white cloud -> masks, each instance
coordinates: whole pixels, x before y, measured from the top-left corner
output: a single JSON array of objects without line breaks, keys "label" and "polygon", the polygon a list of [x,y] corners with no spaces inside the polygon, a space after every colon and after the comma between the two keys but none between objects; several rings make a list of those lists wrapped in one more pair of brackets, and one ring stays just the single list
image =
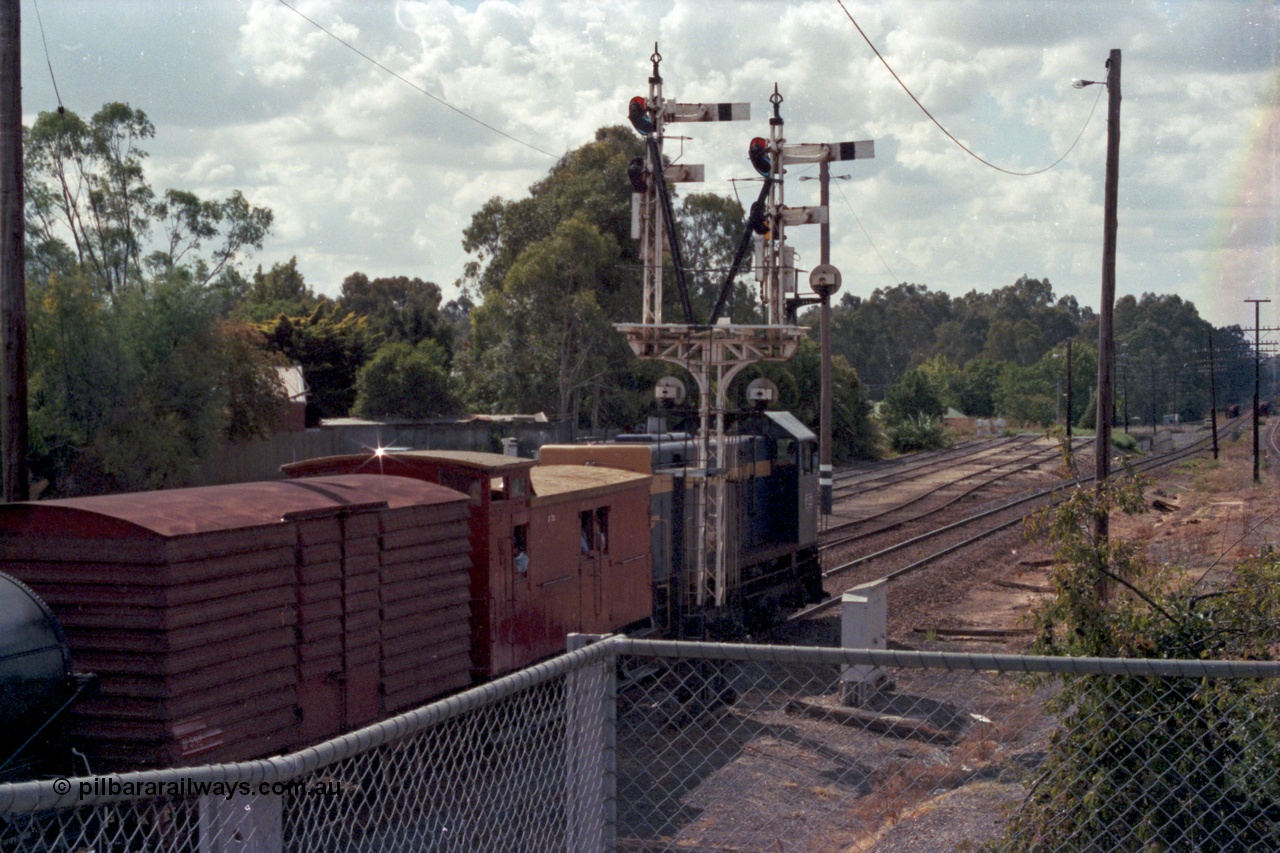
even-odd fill
[{"label": "white cloud", "polygon": [[[110,99],[144,108],[157,126],[149,169],[158,189],[175,185],[220,197],[235,188],[275,211],[277,223],[260,259],[266,265],[296,255],[310,283],[332,293],[349,272],[419,275],[447,286],[462,272],[461,230],[490,196],[519,197],[548,171],[556,155],[587,142],[601,125],[625,123],[625,101],[646,90],[654,42],[659,43],[666,95],[685,101],[749,100],[754,116],[748,124],[684,125],[667,152],[707,166],[708,189],[732,194],[731,178],[750,177],[745,142],[767,132],[768,96],[778,84],[788,140],[876,139],[877,159],[841,165],[844,191],[876,244],[874,249],[833,192],[833,260],[845,270],[846,291],[864,295],[897,277],[955,293],[1005,286],[1024,273],[1050,279],[1058,290],[1095,305],[1099,272],[1106,93],[1076,149],[1058,168],[1036,177],[1004,176],[976,162],[946,139],[889,75],[836,3],[681,0],[575,3],[558,0],[396,0],[298,0],[298,10],[454,109],[450,109],[377,68],[276,1],[139,3],[104,0],[41,9],[61,89],[70,107],[86,115]],[[1238,290],[1275,278],[1276,186],[1266,168],[1280,153],[1257,150],[1260,116],[1275,102],[1280,15],[1273,2],[1071,2],[845,1],[845,5],[916,95],[950,131],[990,161],[1017,171],[1044,167],[1073,144],[1100,89],[1072,90],[1071,77],[1103,79],[1109,49],[1124,49],[1119,291],[1199,294],[1198,306],[1216,323],[1239,322]],[[24,96],[28,117],[55,105],[36,32],[24,32]],[[817,229],[792,230],[802,259],[817,260]],[[817,203],[814,184],[788,181],[787,197],[795,203]],[[505,138],[457,111],[496,127],[528,145]]]}]

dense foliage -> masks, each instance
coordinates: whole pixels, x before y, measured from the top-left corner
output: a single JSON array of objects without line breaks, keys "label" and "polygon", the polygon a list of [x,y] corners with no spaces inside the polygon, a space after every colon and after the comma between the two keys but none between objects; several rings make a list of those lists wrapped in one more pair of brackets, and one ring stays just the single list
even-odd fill
[{"label": "dense foliage", "polygon": [[222,440],[264,434],[272,428],[284,396],[274,368],[280,362],[250,340],[244,327],[225,318],[225,287],[245,251],[260,248],[273,220],[269,210],[252,206],[238,191],[221,201],[205,200],[190,192],[171,189],[157,195],[145,178],[143,142],[155,133],[143,111],[112,102],[86,120],[69,111],[42,113],[24,134],[29,344],[30,469],[52,495],[181,485],[201,459]]},{"label": "dense foliage", "polygon": [[[1051,708],[1064,715],[1026,802],[1010,824],[1001,850],[1073,850],[1082,838],[1100,849],[1271,849],[1280,796],[1273,760],[1280,743],[1275,714],[1275,688],[1264,680],[1064,676]],[[1098,499],[1092,489],[1079,489],[1055,509],[1043,511],[1029,532],[1054,545],[1056,560],[1051,581],[1057,594],[1033,615],[1038,634],[1035,651],[1050,654],[1137,658],[1272,660],[1280,643],[1280,555],[1269,549],[1239,564],[1227,586],[1205,590],[1181,567],[1149,564],[1137,543],[1095,538],[1093,521],[1099,512],[1140,512],[1144,507],[1141,482],[1128,479],[1111,484]]]},{"label": "dense foliage", "polygon": [[[642,153],[642,141],[626,126],[600,128],[593,140],[569,152],[520,199],[492,198],[476,211],[461,238],[471,257],[459,281],[463,295],[447,304],[437,283],[405,275],[374,278],[355,270],[326,296],[306,281],[296,258],[248,273],[241,264],[269,235],[273,215],[235,191],[218,200],[177,188],[158,189],[147,180],[145,144],[156,132],[143,111],[112,102],[86,120],[71,112],[42,113],[25,133],[27,274],[30,297],[32,468],[53,494],[180,484],[216,443],[270,433],[283,396],[276,367],[300,364],[310,392],[308,422],[348,415],[409,418],[472,412],[546,412],[589,430],[640,428],[658,410],[651,392],[659,376],[682,375],[696,407],[696,387],[682,366],[636,359],[612,326],[637,320],[643,272],[632,235],[627,162]],[[947,405],[975,417],[1003,416],[1016,422],[1092,421],[1096,318],[1069,297],[1056,297],[1049,282],[1023,276],[1009,286],[956,298],[907,282],[863,297],[846,294],[833,310],[835,461],[873,457],[884,442],[905,450],[943,441],[938,417]],[[1150,294],[1117,302],[1117,410],[1136,418],[1201,417],[1207,398],[1205,348],[1210,330],[1189,302]],[[675,209],[694,318],[708,317],[745,227],[744,208],[735,200],[712,194],[675,194]],[[749,380],[767,375],[783,390],[782,404],[817,429],[818,349],[808,342],[790,363],[759,365],[741,373],[729,395],[739,409]],[[1236,327],[1215,331],[1221,405],[1248,401],[1252,378],[1249,341]],[[728,315],[737,323],[761,322],[751,290],[749,260],[729,286]],[[1065,396],[1065,342],[1073,341],[1074,395]],[[681,321],[675,286],[664,288],[664,318]],[[883,435],[870,413],[870,400],[884,398]]]},{"label": "dense foliage", "polygon": [[[832,310],[833,350],[854,365],[875,398],[881,398],[912,369],[924,368],[943,402],[973,417],[996,417],[1042,426],[1067,417],[1065,343],[1073,340],[1073,392],[1069,415],[1074,422],[1093,420],[1090,401],[1096,382],[1097,318],[1090,309],[1080,307],[1073,297],[1055,297],[1051,283],[1023,276],[1010,286],[953,297],[914,283],[876,290],[866,299],[847,293]],[[1144,294],[1141,298],[1126,295],[1116,301],[1114,321],[1116,348],[1116,417],[1149,424],[1175,414],[1184,422],[1206,416],[1209,400],[1209,335],[1213,334],[1219,405],[1248,402],[1252,395],[1251,350],[1246,334],[1237,326],[1215,330],[1199,316],[1194,306],[1175,295]]]},{"label": "dense foliage", "polygon": [[443,348],[433,340],[426,339],[414,346],[402,341],[394,341],[382,347],[361,369],[356,379],[356,395],[352,412],[358,416],[376,418],[422,419],[456,412],[448,374],[443,365],[445,361]]}]

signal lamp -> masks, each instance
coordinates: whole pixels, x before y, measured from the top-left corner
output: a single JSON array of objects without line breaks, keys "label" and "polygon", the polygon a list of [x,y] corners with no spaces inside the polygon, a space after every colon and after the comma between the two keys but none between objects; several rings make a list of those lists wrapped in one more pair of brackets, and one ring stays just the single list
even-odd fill
[{"label": "signal lamp", "polygon": [[644,159],[640,157],[635,157],[629,163],[627,169],[627,176],[635,192],[642,194],[647,193],[647,182],[645,174],[645,166]]},{"label": "signal lamp", "polygon": [[749,145],[748,154],[751,163],[762,176],[768,177],[772,170],[771,158],[768,148],[768,142],[759,136],[751,140]]},{"label": "signal lamp", "polygon": [[648,115],[646,101],[643,96],[636,96],[629,101],[628,116],[631,123],[636,130],[643,135],[647,135],[653,132],[655,126],[652,118]]}]

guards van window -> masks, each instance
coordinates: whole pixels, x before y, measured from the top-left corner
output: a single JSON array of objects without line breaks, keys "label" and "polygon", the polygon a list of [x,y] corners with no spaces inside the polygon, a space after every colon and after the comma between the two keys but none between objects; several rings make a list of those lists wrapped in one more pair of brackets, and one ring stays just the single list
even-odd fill
[{"label": "guards van window", "polygon": [[516,572],[520,575],[527,575],[529,563],[527,547],[527,525],[518,525],[513,528],[513,547],[514,555],[513,562]]},{"label": "guards van window", "polygon": [[581,529],[580,542],[581,552],[585,554],[596,553],[604,554],[608,553],[609,520],[609,507],[600,507],[593,511],[589,510],[580,512],[580,525]]},{"label": "guards van window", "polygon": [[609,514],[609,507],[600,507],[595,512],[595,550],[603,554],[608,554]]},{"label": "guards van window", "polygon": [[594,521],[592,512],[588,510],[580,512],[580,543],[581,553],[585,555],[591,553],[593,547],[594,537]]}]

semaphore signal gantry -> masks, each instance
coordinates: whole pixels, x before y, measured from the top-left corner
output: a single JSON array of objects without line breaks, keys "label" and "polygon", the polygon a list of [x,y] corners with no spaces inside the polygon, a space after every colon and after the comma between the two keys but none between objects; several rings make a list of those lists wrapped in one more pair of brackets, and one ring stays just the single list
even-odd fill
[{"label": "semaphore signal gantry", "polygon": [[[628,119],[645,140],[645,157],[633,160],[626,171],[633,189],[632,236],[639,241],[644,270],[641,323],[615,325],[638,358],[674,363],[690,372],[699,391],[699,427],[696,477],[703,477],[696,508],[697,542],[691,582],[685,590],[690,605],[725,607],[725,590],[737,587],[737,567],[728,564],[726,486],[730,463],[725,435],[726,391],[742,368],[761,361],[790,360],[810,330],[792,321],[789,310],[799,303],[793,248],[786,245],[786,227],[827,222],[827,207],[787,207],[784,202],[785,165],[792,163],[818,163],[875,156],[872,142],[788,146],[783,135],[782,98],[775,83],[768,138],[757,137],[748,145],[748,157],[763,179],[762,191],[750,211],[747,227],[709,318],[697,319],[690,296],[668,183],[703,181],[703,165],[667,165],[662,154],[667,123],[749,120],[751,106],[746,103],[683,104],[665,99],[659,66],[662,58],[655,43],[647,96],[637,96],[628,103]],[[764,324],[734,324],[722,315],[741,264],[754,244],[753,263]],[[670,255],[683,323],[663,322],[664,251]]]}]

